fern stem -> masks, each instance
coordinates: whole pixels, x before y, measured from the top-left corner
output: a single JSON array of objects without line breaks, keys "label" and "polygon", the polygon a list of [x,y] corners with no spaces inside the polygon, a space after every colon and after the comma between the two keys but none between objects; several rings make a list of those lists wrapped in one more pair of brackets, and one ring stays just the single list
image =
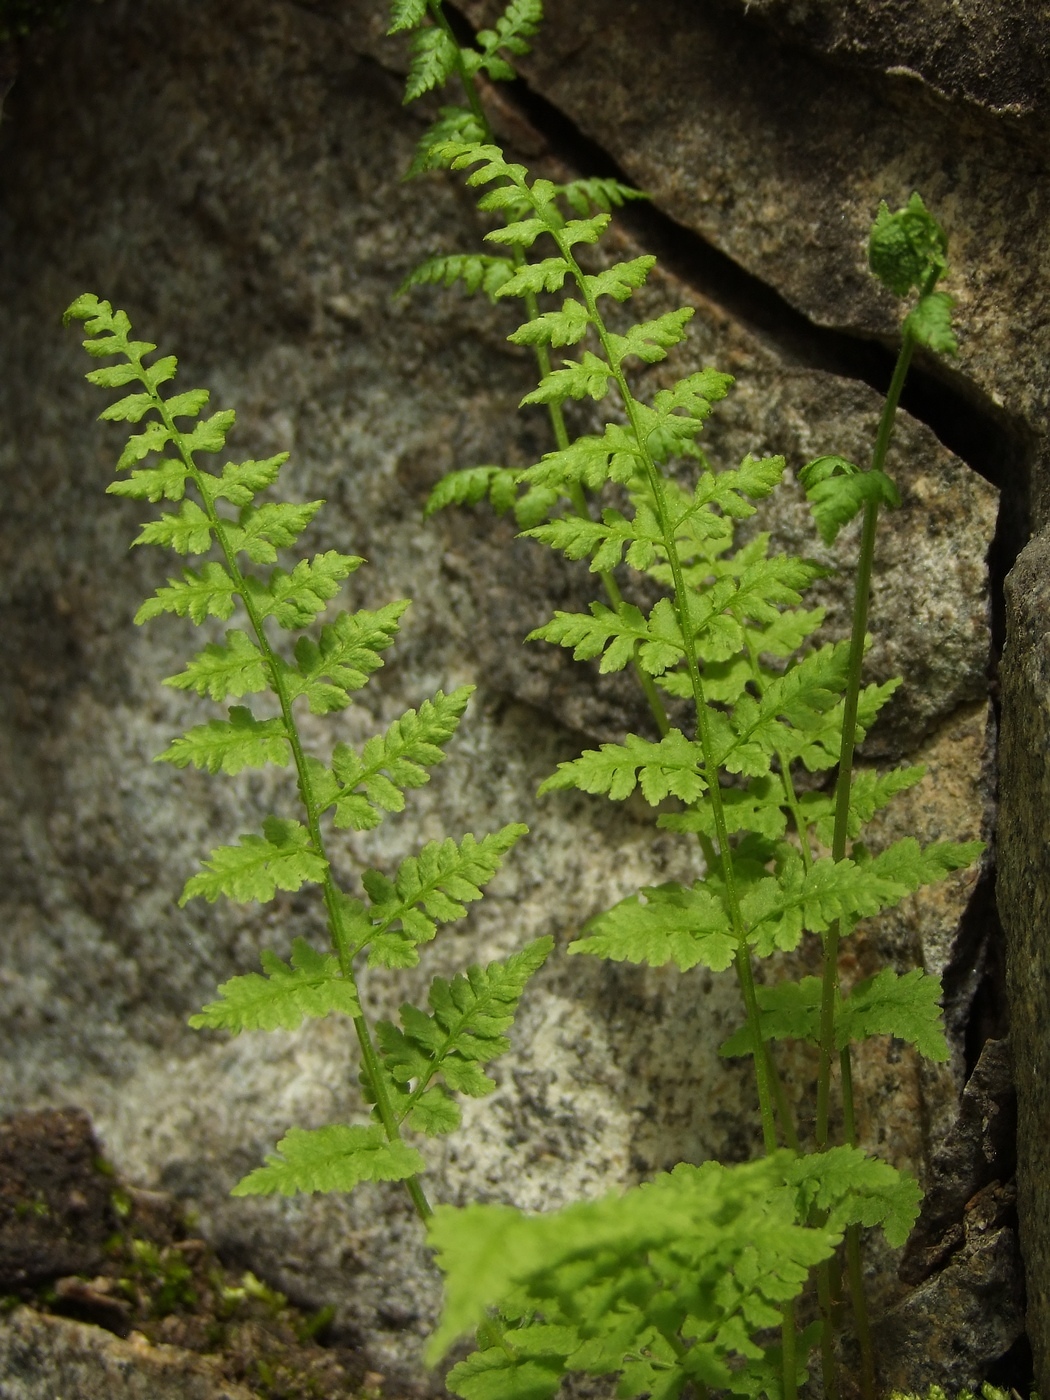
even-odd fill
[{"label": "fern stem", "polygon": [[[288,691],[261,617],[229,543],[223,521],[204,487],[203,479],[161,395],[152,386],[148,386],[154,405],[177,447],[181,458],[197,489],[236,591],[245,609],[268,670],[271,688],[278,701],[297,776],[297,783],[313,847],[325,863],[322,887],[330,935],[344,978],[358,991],[352,965],[352,954],[343,928],[339,905],[339,892],[334,882],[321,831],[318,809],[301,740]],[[354,1018],[354,1025],[362,1050],[366,1072],[371,1083],[383,1125],[391,1141],[400,1140],[400,1133],[392,1112],[367,1024],[363,1016]],[[411,1176],[404,1182],[421,1220],[426,1223],[432,1212],[417,1179]]]},{"label": "fern stem", "polygon": [[781,1333],[782,1341],[782,1386],[783,1400],[797,1400],[797,1343],[795,1306],[793,1298],[783,1304]]},{"label": "fern stem", "polygon": [[[865,506],[856,578],[841,745],[836,787],[832,856],[835,861],[844,859],[846,851],[858,712],[879,509],[879,499],[873,496]],[[817,1090],[816,1141],[819,1150],[828,1145],[831,1074],[836,1051],[835,1014],[839,984],[839,948],[842,931],[840,921],[834,921],[825,935],[824,944],[820,1031],[820,1061]],[[880,418],[871,469],[883,471],[894,429],[899,401],[915,347],[915,338],[905,325],[900,350]],[[859,1263],[859,1233],[852,1227],[857,1265],[848,1260],[850,1288],[858,1336],[862,1349],[862,1400],[874,1400],[875,1395],[867,1305]],[[844,1115],[855,1139],[855,1120],[850,1053],[848,1045],[840,1052],[841,1080]],[[921,295],[932,292],[940,274],[934,270],[929,277]],[[821,1266],[821,1279],[830,1266]],[[829,1318],[824,1331],[831,1331]]]},{"label": "fern stem", "polygon": [[771,1067],[761,1035],[761,1019],[735,877],[712,735],[689,613],[684,574],[667,505],[662,476],[648,447],[638,418],[637,405],[614,353],[612,343],[584,274],[559,228],[547,227],[577,284],[604,352],[639,449],[652,495],[674,586],[674,604],[681,633],[697,718],[697,733],[703,757],[704,775],[711,802],[728,905],[737,947],[735,963],[753,1043],[763,1141],[767,1154],[777,1149],[777,1139]]}]

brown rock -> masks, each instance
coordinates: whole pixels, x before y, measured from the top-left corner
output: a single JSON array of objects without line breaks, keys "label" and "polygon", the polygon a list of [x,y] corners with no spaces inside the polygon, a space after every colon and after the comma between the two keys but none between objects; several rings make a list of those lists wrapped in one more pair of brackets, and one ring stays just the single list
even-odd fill
[{"label": "brown rock", "polygon": [[1007,580],[1007,639],[1002,665],[1001,796],[998,901],[1007,940],[1007,972],[1012,1018],[1011,1038],[1017,1069],[1018,1103],[1018,1207],[1029,1294],[1029,1331],[1037,1361],[1036,1384],[1045,1391],[1050,1385],[1050,1193],[1047,1189],[1047,1126],[1050,1121],[1050,859],[1047,818],[1050,813],[1050,615],[1050,536],[1043,532],[1026,547]]},{"label": "brown rock", "polygon": [[16,1116],[0,1121],[0,1291],[14,1291],[63,1275],[92,1270],[100,1261],[103,1245],[115,1224],[110,1202],[111,1178],[99,1170],[99,1150],[88,1115],[77,1109],[61,1109]]}]

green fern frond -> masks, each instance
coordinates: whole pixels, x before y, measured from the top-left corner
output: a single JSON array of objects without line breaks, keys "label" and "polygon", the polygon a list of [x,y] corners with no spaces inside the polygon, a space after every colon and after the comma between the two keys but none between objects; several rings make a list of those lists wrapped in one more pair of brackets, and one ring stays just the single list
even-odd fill
[{"label": "green fern frond", "polygon": [[479,254],[452,254],[433,257],[416,267],[401,284],[396,294],[400,296],[416,286],[435,285],[449,288],[460,282],[467,293],[473,294],[480,290],[494,301],[514,277],[514,263],[510,260],[499,256]]},{"label": "green fern frond", "polygon": [[336,746],[332,761],[333,786],[325,796],[324,806],[335,805],[334,825],[362,830],[378,825],[384,812],[398,812],[404,810],[404,791],[422,786],[430,780],[426,769],[445,761],[442,746],[454,735],[474,688],[466,685],[447,696],[439,690],[431,700],[423,702],[418,711],[410,709],[391,725],[384,735],[369,738],[360,754],[344,743]]},{"label": "green fern frond", "polygon": [[291,757],[289,737],[283,718],[257,720],[245,706],[230,707],[228,720],[213,719],[202,725],[191,728],[156,758],[179,768],[191,766],[213,773],[223,772],[234,776],[246,767],[285,766]]},{"label": "green fern frond", "polygon": [[414,966],[418,961],[417,944],[434,938],[438,924],[455,921],[466,915],[466,904],[482,898],[482,887],[494,877],[508,851],[529,829],[522,824],[513,823],[479,840],[469,833],[458,845],[452,838],[428,843],[417,856],[403,860],[393,881],[372,869],[361,876],[371,902],[371,915],[377,926],[369,953],[369,965]]},{"label": "green fern frond", "polygon": [[219,986],[219,1000],[208,1003],[187,1021],[191,1027],[227,1030],[232,1033],[255,1030],[297,1029],[305,1018],[322,1018],[336,1011],[354,1018],[362,1014],[354,982],[343,976],[337,956],[319,953],[300,937],[293,941],[290,967],[270,951],[260,954],[264,974],[253,973],[232,978]]},{"label": "green fern frond", "polygon": [[242,836],[239,845],[219,847],[213,850],[202,871],[187,882],[179,901],[181,908],[193,897],[201,896],[213,903],[221,894],[236,902],[269,902],[277,889],[296,892],[307,882],[322,883],[329,864],[314,848],[308,830],[297,821],[268,817],[263,824],[263,836],[249,834]]},{"label": "green fern frond", "polygon": [[738,945],[730,918],[722,900],[699,884],[691,889],[674,883],[644,888],[639,895],[629,897],[586,923],[581,937],[570,944],[567,952],[592,954],[614,960],[660,967],[672,962],[683,972],[699,965],[721,972],[732,964]]},{"label": "green fern frond", "polygon": [[702,754],[701,747],[674,728],[657,743],[629,733],[623,745],[603,744],[599,750],[587,750],[579,758],[559,764],[557,770],[541,784],[538,793],[573,788],[595,794],[604,793],[614,800],[625,800],[639,785],[649,805],[656,805],[671,794],[688,803],[694,803],[707,786],[701,774]]},{"label": "green fern frond", "polygon": [[377,1035],[388,1071],[396,1083],[416,1083],[401,1112],[411,1125],[429,1133],[447,1131],[458,1123],[458,1113],[450,1113],[444,1091],[432,1083],[439,1074],[449,1089],[477,1097],[485,1096],[496,1087],[482,1067],[506,1052],[510,1044],[505,1033],[511,1026],[527,982],[545,962],[553,946],[553,939],[545,936],[503,961],[496,961],[483,968],[474,966],[450,980],[435,978],[428,995],[431,1015],[405,1003],[399,1011],[403,1030],[386,1021],[378,1023]]},{"label": "green fern frond", "polygon": [[293,1128],[277,1143],[277,1152],[267,1157],[265,1166],[254,1169],[231,1190],[234,1196],[281,1194],[287,1196],[303,1193],[338,1191],[347,1192],[363,1181],[401,1181],[425,1169],[425,1162],[417,1150],[398,1140],[389,1141],[380,1127],[333,1124],[311,1131]]}]

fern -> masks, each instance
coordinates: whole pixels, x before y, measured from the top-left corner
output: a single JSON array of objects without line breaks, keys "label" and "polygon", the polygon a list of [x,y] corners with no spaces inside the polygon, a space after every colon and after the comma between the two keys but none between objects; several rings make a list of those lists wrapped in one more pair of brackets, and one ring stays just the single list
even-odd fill
[{"label": "fern", "polygon": [[[235,417],[229,410],[199,419],[210,397],[200,389],[164,397],[159,388],[177,374],[174,356],[150,360],[156,346],[133,339],[126,314],[87,294],[71,305],[65,319],[86,322],[85,348],[93,358],[119,357],[119,363],[94,370],[87,377],[104,388],[139,386],[101,414],[108,421],[147,425],[131,437],[117,464],[122,477],[108,489],[136,500],[177,503],[143,526],[134,544],[165,546],[180,555],[218,554],[170,579],[137,611],[138,624],[170,612],[193,621],[247,619],[198,651],[166,684],[219,702],[267,693],[280,713],[263,718],[242,703],[174,738],[159,760],[234,775],[249,767],[294,765],[302,818],[271,814],[234,844],[218,846],[183,888],[181,900],[271,901],[277,892],[319,886],[327,914],[330,948],[323,952],[295,937],[288,964],[270,950],[261,953],[262,972],[232,977],[189,1023],[196,1028],[234,1032],[297,1028],[304,1019],[341,1014],[352,1019],[362,1054],[362,1080],[378,1121],[368,1126],[334,1124],[311,1131],[291,1128],[270,1158],[234,1188],[234,1195],[349,1190],[360,1181],[404,1181],[422,1220],[431,1212],[418,1178],[426,1163],[403,1137],[403,1124],[422,1131],[454,1127],[459,1114],[450,1092],[477,1092],[477,1064],[505,1053],[508,1029],[526,982],[550,952],[549,939],[482,973],[475,968],[449,985],[444,1001],[435,983],[435,1013],[448,1035],[403,1113],[403,1059],[377,1048],[357,988],[356,956],[397,967],[414,963],[418,942],[434,937],[438,924],[461,918],[526,828],[518,823],[488,836],[432,842],[402,863],[392,881],[378,871],[364,872],[361,900],[340,889],[333,876],[322,817],[331,810],[331,825],[366,829],[405,806],[404,793],[425,784],[463,716],[472,687],[428,698],[357,750],[336,743],[329,764],[306,751],[295,710],[302,703],[316,716],[343,709],[379,667],[408,604],[397,600],[374,610],[334,613],[312,637],[303,630],[325,612],[362,559],[330,550],[283,569],[277,553],[293,545],[324,503],[256,501],[275,484],[286,455],[206,470],[197,454],[221,452]],[[266,625],[270,618],[279,629],[301,633],[287,656]],[[419,83],[441,59],[435,47],[417,56]],[[397,13],[405,24],[422,13],[413,0],[402,0]],[[463,1011],[462,1025],[445,1025],[446,1001]],[[465,1006],[461,983],[475,989],[474,1006]],[[265,572],[246,572],[241,557]],[[142,467],[167,450],[174,455]],[[184,430],[176,420],[200,420]]]},{"label": "fern", "polygon": [[[518,476],[519,488],[550,493],[550,511],[525,527],[524,534],[590,566],[610,596],[586,613],[558,613],[529,637],[564,647],[608,673],[632,666],[650,702],[660,739],[632,735],[559,765],[540,793],[572,788],[622,801],[637,789],[655,807],[675,798],[685,809],[661,814],[662,827],[697,836],[705,870],[693,884],[650,887],[590,920],[569,951],[637,962],[736,971],[748,1019],[724,1051],[754,1057],[765,1151],[799,1144],[767,1045],[784,1036],[812,1041],[821,1051],[815,1155],[798,1159],[795,1226],[844,1232],[861,1335],[864,1395],[871,1397],[872,1360],[859,1286],[858,1228],[879,1224],[900,1243],[918,1206],[915,1182],[859,1152],[853,1139],[849,1044],[873,1035],[894,1034],[935,1060],[946,1055],[936,979],[886,970],[842,999],[838,991],[839,942],[859,923],[977,858],[982,845],[901,841],[872,857],[860,839],[871,816],[923,776],[918,768],[853,777],[853,751],[899,683],[861,684],[868,590],[877,512],[900,501],[884,463],[900,391],[914,344],[951,352],[950,298],[934,289],[946,269],[944,236],[917,196],[897,215],[882,207],[872,232],[871,267],[898,295],[919,294],[904,323],[904,344],[869,471],[831,453],[815,459],[800,474],[819,534],[829,544],[858,514],[864,517],[853,631],[849,642],[814,649],[810,640],[824,618],[822,610],[804,608],[806,590],[824,572],[808,560],[770,555],[766,535],[736,547],[733,531],[782,480],[784,459],[747,457],[735,470],[711,471],[697,438],[732,380],[711,369],[692,374],[642,400],[628,382],[633,366],[661,362],[686,337],[691,307],[612,330],[599,305],[603,296],[623,305],[646,280],[654,260],[634,257],[592,274],[577,262],[577,248],[600,242],[609,226],[609,209],[567,203],[565,188],[530,175],[486,136],[434,142],[432,163],[463,172],[484,214],[503,218],[484,239],[509,251],[514,267],[492,299],[521,298],[527,316],[508,339],[536,350],[539,382],[521,404],[548,406],[555,446]],[[523,1322],[453,1370],[449,1384],[464,1397],[553,1394],[564,1371],[620,1372],[620,1394],[677,1394],[686,1380],[730,1384],[721,1356],[681,1371],[682,1336],[635,1333],[616,1311],[617,1332],[594,1349],[578,1328],[582,1304],[542,1293],[521,1302],[512,1254],[529,1250],[534,1225],[509,1212],[492,1221],[493,1239],[508,1232],[490,1262],[502,1281],[489,1278],[475,1257],[477,1294]],[[758,1313],[724,1322],[737,1350],[733,1386],[740,1393],[795,1397],[807,1349],[819,1339],[826,1392],[835,1392],[833,1341],[828,1326],[797,1336],[787,1288],[761,1314],[763,1326],[781,1322],[781,1350],[763,1354],[747,1333]],[[807,931],[824,943],[823,975],[794,984],[756,988],[752,960],[796,948]],[[512,504],[504,468],[446,477],[427,507],[480,503],[499,481],[499,510]],[[615,398],[615,422],[573,441],[560,417],[564,401]],[[449,1226],[435,1226],[451,1281],[442,1341],[462,1330],[453,1292],[464,1285]],[[625,563],[665,592],[647,611],[621,597],[611,572]],[[841,1061],[849,1142],[833,1148],[827,1136],[831,1069]],[[552,1220],[542,1249],[529,1256],[547,1286],[556,1268],[557,1234],[572,1218],[573,1206]],[[694,706],[695,733],[671,726],[659,698],[660,689]],[[813,773],[837,769],[835,791],[798,794],[794,778],[799,766]],[[605,1259],[603,1310],[634,1264]],[[675,458],[699,465],[692,491],[665,470]],[[594,1240],[574,1259],[575,1281],[603,1255]],[[676,1317],[690,1288],[684,1280],[662,1296]],[[755,1271],[777,1268],[778,1245],[758,1249]],[[819,1271],[821,1299],[831,1297],[827,1258]],[[573,350],[552,365],[550,352]]]}]

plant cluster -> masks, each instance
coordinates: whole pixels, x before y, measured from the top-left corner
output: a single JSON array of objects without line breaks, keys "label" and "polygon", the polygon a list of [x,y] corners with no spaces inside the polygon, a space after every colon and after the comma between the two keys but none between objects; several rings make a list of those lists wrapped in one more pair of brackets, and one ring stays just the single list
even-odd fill
[{"label": "plant cluster", "polygon": [[[539,0],[513,0],[493,27],[460,45],[439,0],[392,0],[392,31],[413,34],[407,101],[459,78],[465,103],[443,107],[419,144],[411,171],[462,170],[492,224],[485,243],[505,251],[439,255],[410,276],[406,286],[437,284],[522,302],[525,318],[509,339],[534,351],[539,383],[522,401],[549,414],[552,449],[524,471],[488,465],[454,472],[436,486],[427,510],[488,500],[514,512],[526,536],[590,565],[606,592],[585,614],[558,613],[534,635],[610,672],[632,667],[650,704],[658,739],[631,734],[560,765],[540,791],[574,788],[620,801],[639,788],[663,827],[696,842],[696,880],[648,887],[590,920],[569,952],[657,966],[735,971],[744,1017],[723,1053],[753,1058],[765,1158],[741,1166],[683,1165],[623,1194],[530,1218],[507,1206],[430,1207],[418,1178],[425,1161],[407,1133],[449,1133],[460,1121],[454,1094],[484,1095],[527,980],[549,955],[551,939],[431,987],[427,1009],[403,1005],[399,1022],[368,1023],[356,988],[358,966],[412,967],[439,925],[461,918],[525,828],[431,843],[391,875],[369,869],[353,894],[336,883],[328,853],[332,828],[368,829],[405,806],[405,793],[425,782],[466,709],[469,687],[427,700],[359,749],[337,742],[327,760],[306,751],[295,708],[321,715],[346,707],[379,666],[407,603],[320,618],[361,560],[332,550],[281,568],[277,551],[293,546],[323,504],[265,501],[285,457],[205,469],[200,456],[222,452],[234,414],[202,416],[207,392],[161,393],[177,363],[132,337],[127,315],[88,294],[66,313],[87,324],[89,354],[119,361],[87,376],[103,388],[134,388],[101,416],[146,427],[127,442],[111,493],[175,507],[143,527],[136,541],[207,559],[173,577],[138,610],[137,623],[167,614],[237,623],[166,682],[219,702],[264,697],[190,729],[159,758],[224,774],[271,764],[294,766],[299,808],[214,851],[181,896],[265,901],[310,882],[321,890],[331,945],[323,951],[296,937],[288,961],[266,951],[261,971],[232,978],[190,1023],[231,1032],[286,1027],[338,1012],[353,1020],[372,1123],[289,1129],[272,1156],[234,1188],[236,1194],[350,1189],[362,1180],[403,1180],[446,1272],[446,1309],[430,1350],[435,1362],[463,1332],[476,1327],[479,1348],[450,1372],[449,1387],[466,1400],[543,1400],[572,1372],[619,1377],[618,1395],[664,1398],[711,1387],[744,1396],[794,1397],[819,1346],[826,1396],[839,1393],[834,1347],[842,1245],[869,1396],[875,1383],[861,1277],[859,1229],[880,1225],[892,1245],[904,1242],[919,1205],[918,1184],[857,1145],[849,1047],[871,1036],[895,1035],[935,1060],[947,1058],[936,977],[887,968],[844,993],[839,985],[839,945],[864,920],[975,859],[981,844],[901,840],[874,852],[861,839],[873,814],[923,777],[921,768],[854,772],[854,751],[898,683],[862,684],[870,577],[879,509],[898,502],[885,465],[899,395],[915,345],[951,352],[951,298],[936,288],[947,269],[945,236],[917,196],[894,215],[883,205],[870,237],[872,271],[899,297],[913,299],[869,470],[828,453],[800,474],[823,539],[863,516],[851,637],[816,646],[823,610],[804,606],[819,565],[773,552],[768,533],[737,540],[735,527],[781,484],[785,460],[774,456],[715,471],[699,442],[704,424],[732,380],[708,367],[648,394],[635,386],[637,368],[662,362],[687,336],[688,306],[626,327],[608,317],[647,282],[654,258],[594,263],[614,207],[640,195],[614,180],[536,180],[499,150],[485,116],[478,80],[510,79],[542,16]],[[771,1046],[790,1037],[815,1044],[820,1056],[814,1141],[802,1143]],[[796,950],[806,937],[820,945],[821,976],[756,985],[754,962]],[[602,431],[572,435],[562,405],[585,399],[609,405]],[[818,1320],[800,1329],[794,1303],[817,1270]],[[652,607],[626,601],[620,585],[642,576],[661,594]],[[665,695],[691,708],[688,727],[670,723]],[[836,1075],[844,1120],[843,1141],[831,1140]],[[835,776],[802,791],[798,773]]]}]

